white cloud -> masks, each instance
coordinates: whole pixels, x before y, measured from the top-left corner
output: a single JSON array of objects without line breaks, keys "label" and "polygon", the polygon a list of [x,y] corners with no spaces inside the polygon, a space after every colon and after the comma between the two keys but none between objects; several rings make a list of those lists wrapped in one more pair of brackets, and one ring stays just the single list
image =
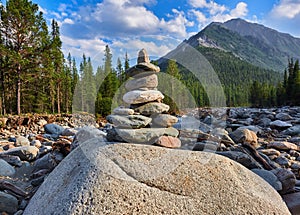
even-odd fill
[{"label": "white cloud", "polygon": [[189,4],[194,7],[197,8],[202,8],[207,7],[207,3],[206,0],[189,0]]},{"label": "white cloud", "polygon": [[189,0],[189,4],[194,8],[189,11],[190,14],[195,17],[198,23],[198,27],[200,31],[204,26],[205,26],[211,22],[224,22],[234,18],[244,18],[247,16],[248,12],[247,4],[244,2],[239,2],[237,3],[235,8],[232,9],[228,8],[224,5],[217,4],[216,2],[212,1],[207,2],[207,0]]},{"label": "white cloud", "polygon": [[81,59],[84,53],[87,57],[91,57],[93,63],[95,67],[99,65],[102,65],[103,54],[105,49],[106,44],[103,40],[96,38],[91,39],[87,40],[83,39],[75,39],[70,37],[62,36],[61,35],[61,39],[63,43],[63,51],[66,57],[69,52],[76,60],[78,65],[80,61],[77,60]]},{"label": "white cloud", "polygon": [[62,12],[66,11],[66,10],[68,6],[69,5],[61,3],[59,6],[58,11]]},{"label": "white cloud", "polygon": [[75,24],[73,20],[69,18],[68,18],[64,19],[64,20],[62,24],[66,23],[67,24],[71,24],[71,25]]},{"label": "white cloud", "polygon": [[[114,37],[123,37],[140,35],[141,36],[145,35],[162,34],[170,36],[178,37],[182,39],[186,38],[187,34],[186,28],[194,25],[195,24],[187,19],[184,12],[173,9],[171,14],[166,18],[160,18],[144,6],[144,4],[153,4],[157,1],[151,0],[104,0],[102,3],[98,3],[94,6],[88,5],[80,7],[77,11],[76,17],[72,16],[72,20],[76,23],[77,28],[82,27],[80,28],[88,30],[91,37],[99,36]],[[73,35],[75,30],[69,26],[62,25],[62,28],[66,34]],[[80,38],[85,31],[82,31],[77,34]],[[85,37],[89,37],[87,33]]]},{"label": "white cloud", "polygon": [[207,18],[206,18],[205,14],[197,10],[193,9],[191,11],[193,15],[195,15],[198,22],[201,23],[206,22]]},{"label": "white cloud", "polygon": [[195,8],[204,8],[208,9],[210,14],[213,15],[219,13],[221,13],[227,10],[226,6],[224,5],[217,4],[217,3],[211,0],[212,1],[207,2],[207,0],[190,0],[188,1],[191,6]]},{"label": "white cloud", "polygon": [[281,18],[285,18],[292,19],[296,17],[296,16],[300,14],[300,1],[298,0],[282,0],[278,3],[280,4],[275,5],[272,10],[271,13],[274,17]]},{"label": "white cloud", "polygon": [[[39,11],[41,11],[44,15],[48,14],[48,11],[40,6],[39,4],[38,7]],[[0,3],[0,7],[2,5],[1,1]]]},{"label": "white cloud", "polygon": [[231,9],[230,15],[233,17],[242,17],[246,16],[248,12],[247,5],[247,4],[243,2],[239,2],[236,6],[236,8],[232,10]]},{"label": "white cloud", "polygon": [[51,16],[52,14],[56,19],[60,20],[62,17],[59,13],[55,12],[51,12]]},{"label": "white cloud", "polygon": [[175,44],[169,44],[167,43],[162,45],[158,45],[158,44],[152,41],[150,42],[142,41],[142,40],[137,38],[137,39],[124,40],[124,41],[119,40],[114,42],[111,47],[114,49],[117,49],[126,50],[131,58],[136,58],[137,54],[140,49],[145,48],[147,51],[150,57],[157,59],[157,57],[160,57],[166,54],[175,47]]},{"label": "white cloud", "polygon": [[170,21],[165,21],[163,18],[159,23],[159,27],[162,29],[166,30],[166,33],[172,33],[176,34],[181,37],[185,38],[187,36],[186,27],[186,26],[190,27],[194,25],[194,23],[186,19],[185,16],[184,12],[174,9],[171,11],[175,14],[174,15],[170,17],[174,18],[169,20]]}]

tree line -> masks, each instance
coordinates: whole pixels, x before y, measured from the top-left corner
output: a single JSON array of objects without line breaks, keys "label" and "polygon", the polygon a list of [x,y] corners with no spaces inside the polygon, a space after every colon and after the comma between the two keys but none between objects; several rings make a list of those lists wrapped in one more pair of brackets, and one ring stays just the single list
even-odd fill
[{"label": "tree line", "polygon": [[[64,62],[64,57],[61,49],[62,45],[58,23],[54,20],[52,20],[50,33],[47,24],[43,17],[43,13],[39,11],[38,5],[26,0],[7,0],[5,8],[1,3],[0,10],[0,89],[1,93],[0,98],[0,114],[18,114],[30,112],[67,112],[70,108],[70,102],[65,99],[70,97],[70,92],[71,85],[75,85],[74,81],[76,78],[72,76],[68,66]],[[65,97],[61,96],[64,94],[68,95]]]},{"label": "tree line", "polygon": [[[62,51],[62,42],[60,38],[60,30],[57,22],[53,19],[49,28],[37,5],[27,0],[8,0],[5,6],[0,6],[0,115],[28,113],[66,113],[76,111],[83,111],[105,116],[109,114],[114,107],[121,105],[127,105],[122,102],[122,96],[125,92],[124,84],[127,79],[125,72],[130,66],[127,53],[123,59],[118,58],[115,69],[112,61],[113,57],[109,46],[105,46],[103,63],[94,70],[91,58],[83,54],[81,62],[77,65],[74,57],[70,54],[65,58]],[[277,72],[254,66],[236,57],[231,53],[212,48],[198,47],[199,51],[208,59],[219,77],[225,93],[227,106],[265,106],[300,105],[300,85],[299,60],[290,59],[284,76]],[[171,81],[168,77],[161,77],[159,88],[164,87],[167,93],[164,102],[171,106],[171,112],[176,113],[180,105],[189,107],[188,100],[183,91],[186,87],[196,102],[195,106],[209,106],[209,99],[202,85],[193,74],[171,59],[160,65],[162,71],[174,77]],[[177,102],[171,97],[180,98]],[[178,86],[176,80],[183,84]],[[165,83],[170,83],[168,87]]]},{"label": "tree line", "polygon": [[283,81],[277,83],[277,85],[272,85],[265,83],[259,83],[258,81],[254,81],[250,89],[251,98],[250,99],[252,106],[259,107],[283,106],[287,105],[292,106],[300,106],[300,77],[299,60],[294,61],[294,59],[292,58],[288,60],[287,70],[285,68]]},{"label": "tree line", "polygon": [[50,30],[43,16],[37,5],[27,0],[8,0],[5,6],[1,4],[0,9],[0,115],[11,114],[32,113],[66,113],[78,110],[94,113],[94,111],[102,115],[108,114],[114,93],[125,80],[124,70],[129,68],[129,60],[126,53],[124,66],[119,58],[116,69],[112,67],[112,53],[107,45],[104,51],[105,55],[104,61],[104,65],[98,67],[96,73],[93,69],[91,59],[83,54],[83,58],[78,67],[74,58],[70,54],[65,58],[62,51],[62,42],[60,38],[60,30],[57,22],[52,20]]}]

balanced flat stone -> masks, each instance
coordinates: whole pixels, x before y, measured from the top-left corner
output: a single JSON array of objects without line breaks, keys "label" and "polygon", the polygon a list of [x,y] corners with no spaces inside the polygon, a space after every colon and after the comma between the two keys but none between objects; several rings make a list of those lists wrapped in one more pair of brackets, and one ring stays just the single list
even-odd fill
[{"label": "balanced flat stone", "polygon": [[131,144],[112,144],[108,145],[100,142],[96,139],[91,139],[85,148],[78,148],[69,154],[49,175],[31,199],[23,215],[60,214],[74,215],[79,214],[112,214],[116,215],[125,214],[166,214],[170,215],[181,214],[195,215],[204,214],[208,215],[219,214],[259,214],[290,215],[288,208],[276,190],[260,177],[241,165],[227,158],[212,153],[170,149],[145,145]]},{"label": "balanced flat stone", "polygon": [[153,123],[160,126],[165,127],[170,127],[176,123],[178,122],[178,118],[174,116],[167,114],[160,114],[156,116],[153,119]]},{"label": "balanced flat stone", "polygon": [[147,52],[143,47],[143,49],[139,51],[138,55],[137,64],[142,63],[150,63],[150,61],[149,56]]},{"label": "balanced flat stone", "polygon": [[110,115],[106,117],[107,121],[113,124],[117,127],[122,128],[142,128],[147,126],[152,120],[151,118],[145,116],[139,115],[130,115],[126,116],[116,115]]},{"label": "balanced flat stone", "polygon": [[115,108],[112,112],[113,114],[120,115],[132,115],[134,114],[134,110],[129,108],[122,107],[119,107]]},{"label": "balanced flat stone", "polygon": [[158,85],[158,78],[156,74],[151,74],[153,75],[146,76],[139,78],[135,78],[127,81],[125,85],[125,88],[129,91],[130,91],[141,88],[156,88]]},{"label": "balanced flat stone", "polygon": [[116,128],[108,130],[107,136],[107,140],[113,142],[115,141],[120,142],[141,143],[148,144],[152,144],[156,142],[158,138],[165,135],[170,136],[177,137],[179,134],[178,130],[174,128],[151,128],[131,129],[123,129]]},{"label": "balanced flat stone", "polygon": [[164,98],[163,94],[159,91],[151,90],[147,91],[143,91],[135,90],[133,91],[127,92],[123,97],[123,101],[129,104],[136,104],[149,102],[158,100],[162,100]]},{"label": "balanced flat stone", "polygon": [[140,63],[130,68],[126,71],[126,74],[130,77],[139,76],[143,76],[151,74],[160,72],[160,68],[157,66],[151,63]]},{"label": "balanced flat stone", "polygon": [[152,102],[145,104],[139,107],[134,108],[135,111],[139,113],[144,115],[149,116],[153,114],[157,114],[164,113],[168,111],[170,107],[167,105],[163,103],[155,102]]}]

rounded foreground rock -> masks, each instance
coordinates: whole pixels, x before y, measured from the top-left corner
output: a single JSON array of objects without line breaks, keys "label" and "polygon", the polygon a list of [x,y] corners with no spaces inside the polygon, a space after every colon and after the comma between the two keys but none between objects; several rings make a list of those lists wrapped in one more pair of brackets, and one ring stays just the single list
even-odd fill
[{"label": "rounded foreground rock", "polygon": [[107,145],[96,138],[89,141],[89,143],[77,148],[62,161],[47,178],[35,194],[24,211],[24,215],[57,214],[112,214],[116,215],[121,214],[211,214],[290,214],[289,210],[277,192],[265,181],[239,164],[224,157],[210,153],[169,149],[152,146],[129,144],[117,144]]}]

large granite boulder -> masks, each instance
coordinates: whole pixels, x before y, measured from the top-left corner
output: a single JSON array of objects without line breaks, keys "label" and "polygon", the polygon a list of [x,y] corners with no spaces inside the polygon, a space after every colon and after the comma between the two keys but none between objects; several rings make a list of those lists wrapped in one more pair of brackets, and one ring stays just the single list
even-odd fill
[{"label": "large granite boulder", "polygon": [[30,201],[23,215],[58,214],[158,214],[277,214],[290,214],[285,204],[278,193],[264,180],[241,165],[227,158],[212,153],[177,150],[151,146],[134,144],[115,144],[107,145],[99,139],[95,138],[71,152],[46,179]]}]

